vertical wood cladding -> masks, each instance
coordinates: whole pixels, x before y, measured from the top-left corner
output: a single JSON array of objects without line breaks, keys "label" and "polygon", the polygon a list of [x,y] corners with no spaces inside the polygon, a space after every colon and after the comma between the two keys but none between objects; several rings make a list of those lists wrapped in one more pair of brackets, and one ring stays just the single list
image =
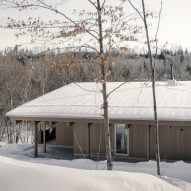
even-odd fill
[{"label": "vertical wood cladding", "polygon": [[57,123],[56,128],[56,144],[59,145],[69,146],[73,146],[73,127],[69,125],[71,124],[66,122],[64,124],[64,122],[62,123]]},{"label": "vertical wood cladding", "polygon": [[[173,160],[191,160],[191,127],[187,127],[181,126],[183,127],[177,126],[173,126],[167,125],[169,126],[159,126],[160,145],[160,149],[161,159],[164,160],[168,159]],[[155,158],[154,149],[154,138],[155,140],[154,131],[155,133],[154,127],[151,128],[150,145],[150,155],[153,160]]]},{"label": "vertical wood cladding", "polygon": [[[98,153],[101,155],[105,155],[106,151],[105,143],[106,143],[105,129],[103,128],[103,124],[99,123],[92,124],[82,123],[77,123],[73,125],[74,141],[73,140],[74,146],[74,153],[77,154],[82,154],[82,150],[83,152],[83,154],[90,155],[97,155]],[[114,149],[114,126],[112,125],[110,126],[111,140],[111,147],[113,151]]]},{"label": "vertical wood cladding", "polygon": [[81,154],[81,155],[85,154],[89,154],[89,144],[88,127],[88,123],[75,123],[71,126],[73,126],[73,143],[74,153],[77,154]]},{"label": "vertical wood cladding", "polygon": [[148,145],[149,133],[148,135],[149,130],[149,126],[143,125],[129,125],[129,157],[147,158],[148,156],[148,149],[149,149]]},{"label": "vertical wood cladding", "polygon": [[[90,124],[83,122],[85,123],[75,123],[72,125],[69,123],[58,123],[56,131],[56,143],[59,145],[73,146],[75,155],[76,154],[96,155],[99,154],[105,155],[105,145],[106,141],[105,130],[102,123],[94,123]],[[167,121],[167,125],[159,125],[160,147],[161,160],[191,160],[191,127],[187,126],[172,126]],[[155,159],[155,127],[148,124],[143,125],[137,124],[130,124],[126,123],[129,128],[129,156],[125,157],[134,157],[148,159]],[[112,153],[114,156],[115,141],[114,128],[114,124],[110,125],[111,131],[111,139]]]},{"label": "vertical wood cladding", "polygon": [[94,124],[90,125],[90,153],[93,154],[98,154],[98,152],[101,154],[105,154],[105,129],[104,131],[103,125],[99,124]]}]

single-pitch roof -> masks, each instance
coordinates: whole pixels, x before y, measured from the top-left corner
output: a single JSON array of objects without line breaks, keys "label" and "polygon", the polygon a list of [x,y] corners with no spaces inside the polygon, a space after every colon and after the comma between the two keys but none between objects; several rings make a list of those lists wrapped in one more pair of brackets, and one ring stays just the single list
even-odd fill
[{"label": "single-pitch roof", "polygon": [[[26,103],[10,111],[6,115],[7,117],[20,119],[25,118],[49,118],[62,119],[67,118],[80,119],[96,119],[103,118],[103,109],[102,87],[100,83],[90,82],[85,82],[83,83],[72,83],[55,90]],[[109,117],[112,119],[141,120],[154,120],[152,86],[151,82],[107,82],[107,91],[109,95],[108,99],[109,107]],[[159,120],[191,121],[191,81],[177,81],[175,85],[171,86],[166,82],[156,82],[156,95],[158,116]]]}]

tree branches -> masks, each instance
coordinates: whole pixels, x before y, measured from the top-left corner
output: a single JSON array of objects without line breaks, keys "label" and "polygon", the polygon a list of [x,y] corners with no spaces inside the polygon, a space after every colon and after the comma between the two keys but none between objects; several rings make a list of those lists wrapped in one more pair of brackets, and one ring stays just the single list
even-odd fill
[{"label": "tree branches", "polygon": [[[57,8],[52,6],[48,4],[43,1],[39,0],[35,0],[40,4],[29,3],[23,4],[27,1],[21,1],[23,2],[19,3],[16,1],[3,0],[3,2],[7,2],[10,3],[16,7],[21,8],[19,9],[24,9],[33,7],[46,9],[51,11],[62,16],[68,21],[69,21],[77,27],[81,27],[78,23],[62,12],[57,9]],[[85,31],[91,36],[97,40],[98,40],[97,36],[93,34],[93,33],[88,30],[87,30],[84,28]]]},{"label": "tree branches", "polygon": [[160,7],[159,16],[158,17],[158,21],[157,28],[155,36],[155,46],[156,44],[155,51],[155,57],[157,57],[158,51],[158,38],[157,40],[160,25],[161,17],[162,12],[163,4],[162,0],[161,0]]},{"label": "tree branches", "polygon": [[[160,157],[159,140],[159,127],[158,123],[157,106],[156,98],[155,85],[155,70],[154,66],[153,61],[151,50],[150,39],[148,27],[147,20],[147,15],[145,9],[145,4],[144,0],[142,0],[142,6],[143,16],[141,13],[132,3],[131,0],[128,0],[128,1],[133,8],[139,15],[140,17],[143,21],[145,29],[147,45],[148,47],[148,52],[150,64],[151,71],[152,85],[153,99],[153,103],[154,119],[156,124],[155,133],[155,140],[156,146],[155,151],[157,163],[157,174],[159,175],[161,174],[160,169]],[[156,39],[157,37],[159,28],[161,12],[162,10],[162,0],[161,1],[161,6],[159,14],[159,18],[157,30],[155,37],[155,41],[158,39]],[[157,51],[157,46],[156,47],[156,53]],[[157,43],[155,44],[157,45]]]},{"label": "tree branches", "polygon": [[136,8],[136,6],[131,2],[133,1],[129,0],[128,1],[131,6],[138,14],[143,21],[144,21],[144,20],[143,16],[138,8]]}]

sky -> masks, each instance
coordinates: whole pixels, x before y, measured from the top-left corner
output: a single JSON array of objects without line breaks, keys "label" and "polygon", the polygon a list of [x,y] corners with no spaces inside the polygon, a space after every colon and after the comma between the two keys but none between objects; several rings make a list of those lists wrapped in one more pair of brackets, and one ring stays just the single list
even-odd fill
[{"label": "sky", "polygon": [[[191,22],[190,24],[191,14],[190,8],[191,6],[191,1],[189,0],[179,1],[181,0],[163,0],[163,3],[161,19],[158,37],[159,43],[160,46],[164,46],[167,42],[167,47],[172,48],[170,47],[175,47],[182,46],[184,49],[187,48],[191,51],[191,40],[190,36],[191,32]],[[6,23],[7,17],[11,17],[17,19],[23,19],[29,17],[39,16],[45,19],[45,20],[54,18],[54,14],[48,11],[42,10],[31,11],[31,10],[20,12],[14,9],[6,9],[4,10],[0,10],[0,17],[1,23]],[[10,30],[6,30],[0,29],[0,48],[2,49],[5,47],[13,47],[17,44],[21,44],[24,46],[31,46],[29,37],[24,37],[17,39],[14,34],[14,31]],[[73,8],[78,10],[83,9],[89,10],[88,9],[92,10],[92,5],[89,4],[87,0],[55,0],[54,3],[56,2],[58,7],[68,15],[73,18]],[[146,8],[147,11],[155,13],[157,15],[160,9],[160,0],[145,0]],[[125,12],[133,12],[129,5],[127,1],[123,4]],[[141,9],[141,0],[131,0],[137,8]],[[117,5],[121,3],[119,0],[107,0],[107,3],[113,5]],[[154,36],[156,29],[156,25],[150,29],[151,36]],[[42,42],[32,45],[36,47],[41,46],[45,46]],[[156,19],[154,22],[156,24]],[[47,1],[51,2],[50,0]]]}]

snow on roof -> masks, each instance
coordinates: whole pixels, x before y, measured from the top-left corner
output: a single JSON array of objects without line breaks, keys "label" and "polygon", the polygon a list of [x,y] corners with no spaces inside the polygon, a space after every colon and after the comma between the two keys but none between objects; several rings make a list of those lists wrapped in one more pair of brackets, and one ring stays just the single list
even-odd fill
[{"label": "snow on roof", "polygon": [[[83,83],[72,83],[62,87],[44,95],[22,105],[8,112],[5,116],[19,118],[25,117],[44,118],[78,118],[82,119],[93,118],[103,118],[103,111],[102,107],[103,101],[101,90],[101,84],[93,82],[87,82]],[[109,102],[109,116],[111,119],[148,120],[154,120],[152,89],[151,82],[107,82],[107,89],[109,94],[112,90],[116,90],[109,95],[108,104]],[[191,121],[191,101],[190,97],[191,93],[191,81],[177,81],[176,86],[171,86],[166,82],[156,82],[157,107],[159,120],[164,120]]]}]

